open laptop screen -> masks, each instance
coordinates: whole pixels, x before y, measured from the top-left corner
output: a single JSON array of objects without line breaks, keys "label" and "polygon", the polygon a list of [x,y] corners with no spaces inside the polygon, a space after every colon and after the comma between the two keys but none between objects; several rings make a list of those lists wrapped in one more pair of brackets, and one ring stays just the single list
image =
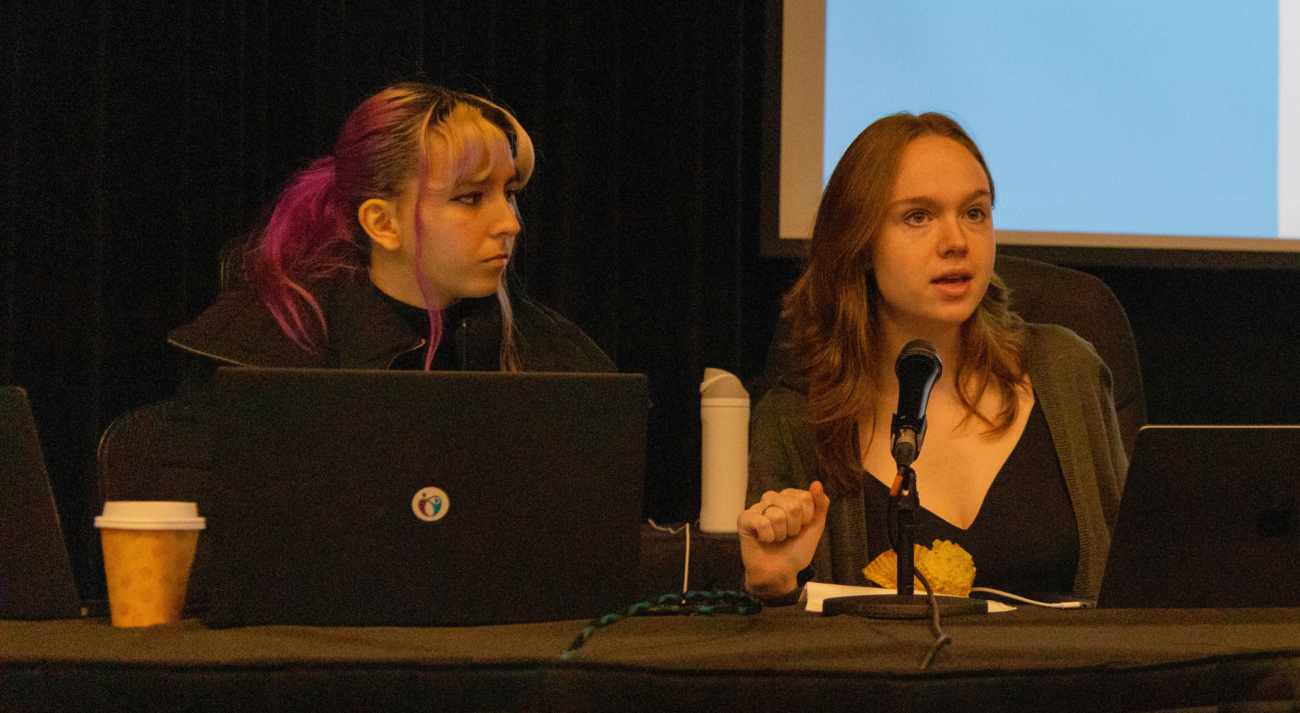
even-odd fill
[{"label": "open laptop screen", "polygon": [[214,432],[214,488],[199,512],[208,518],[210,570],[203,573],[215,593],[207,621],[217,625],[276,623],[331,625],[475,625],[594,617],[634,603],[643,487],[647,391],[643,375],[373,371],[227,368],[218,371],[216,385],[220,406]]},{"label": "open laptop screen", "polygon": [[1139,431],[1097,605],[1103,607],[1241,607],[1300,606],[1300,490],[1300,426],[1148,426]]}]

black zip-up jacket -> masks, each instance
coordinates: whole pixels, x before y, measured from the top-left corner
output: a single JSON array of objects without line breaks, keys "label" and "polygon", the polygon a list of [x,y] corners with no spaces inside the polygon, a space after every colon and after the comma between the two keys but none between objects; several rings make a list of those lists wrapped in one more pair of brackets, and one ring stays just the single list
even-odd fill
[{"label": "black zip-up jacket", "polygon": [[[392,368],[397,360],[426,346],[425,335],[415,333],[367,278],[339,280],[315,293],[327,320],[326,346],[314,353],[302,350],[289,339],[251,290],[229,291],[197,319],[171,332],[170,343],[215,365],[228,364],[253,366],[382,369]],[[553,311],[518,296],[511,301],[523,371],[612,372],[616,368],[604,352],[577,327]],[[498,371],[501,340],[501,312],[495,296],[463,301],[457,310],[463,317],[444,335],[440,350],[449,349],[458,357],[460,371]]]},{"label": "black zip-up jacket", "polygon": [[[208,426],[212,411],[211,379],[218,365],[282,367],[385,369],[422,366],[427,335],[418,334],[367,279],[339,280],[315,293],[326,316],[328,339],[325,346],[312,354],[296,347],[250,290],[229,291],[194,321],[171,332],[168,342],[190,355],[183,384],[173,399],[127,415],[110,427],[101,444],[101,454],[111,454],[101,466],[105,495],[112,500],[197,500],[210,470],[211,438]],[[524,371],[613,372],[616,366],[579,328],[551,310],[518,296],[512,299],[520,361]],[[498,371],[502,317],[495,297],[464,301],[456,311],[461,316],[444,334],[437,363],[444,366],[449,361],[465,371]]]}]

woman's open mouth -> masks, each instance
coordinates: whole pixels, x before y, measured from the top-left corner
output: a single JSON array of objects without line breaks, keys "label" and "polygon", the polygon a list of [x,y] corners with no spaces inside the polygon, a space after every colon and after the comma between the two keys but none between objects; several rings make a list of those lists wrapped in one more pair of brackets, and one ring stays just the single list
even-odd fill
[{"label": "woman's open mouth", "polygon": [[935,285],[941,292],[954,296],[962,296],[968,291],[974,275],[967,271],[949,271],[931,280],[931,284]]}]

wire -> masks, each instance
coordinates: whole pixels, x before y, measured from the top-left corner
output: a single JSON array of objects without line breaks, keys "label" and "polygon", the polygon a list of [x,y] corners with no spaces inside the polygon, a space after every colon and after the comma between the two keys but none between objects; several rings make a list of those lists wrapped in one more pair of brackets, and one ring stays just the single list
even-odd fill
[{"label": "wire", "polygon": [[647,518],[648,523],[656,530],[674,535],[681,531],[685,530],[685,558],[682,591],[683,595],[689,591],[689,578],[691,546],[691,522],[687,522],[682,526],[675,528],[658,525],[653,519]]},{"label": "wire", "polygon": [[688,522],[685,527],[686,532],[685,553],[685,560],[683,578],[682,593],[686,594],[688,590],[689,575],[690,567],[691,543],[691,532],[690,523]]},{"label": "wire", "polygon": [[999,590],[985,587],[972,587],[970,592],[977,592],[986,593],[1024,603],[1037,606],[1060,609],[1067,609],[1088,608],[1088,603],[1081,601],[1044,602],[1031,599]]},{"label": "wire", "polygon": [[665,615],[694,615],[735,614],[752,615],[762,611],[762,602],[745,591],[708,591],[704,592],[669,593],[661,596],[653,603],[647,600],[636,604],[623,611],[610,613],[592,620],[578,635],[569,647],[561,655],[562,660],[568,660],[600,629],[632,616]]},{"label": "wire", "polygon": [[952,642],[951,637],[942,631],[940,621],[938,604],[931,587],[924,575],[917,569],[914,574],[921,582],[926,592],[931,614],[931,627],[935,640],[931,647],[920,663],[920,668],[923,670],[927,668],[942,647]]}]

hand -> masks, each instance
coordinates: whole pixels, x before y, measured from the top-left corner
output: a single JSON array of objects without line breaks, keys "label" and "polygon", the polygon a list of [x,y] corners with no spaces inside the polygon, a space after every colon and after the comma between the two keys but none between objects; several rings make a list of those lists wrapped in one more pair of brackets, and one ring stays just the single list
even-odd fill
[{"label": "hand", "polygon": [[824,529],[829,500],[820,482],[813,482],[808,490],[788,489],[779,492],[767,491],[757,503],[741,513],[737,522],[746,577],[746,590],[761,597],[772,597],[793,591],[797,586],[797,573],[810,564]]}]

